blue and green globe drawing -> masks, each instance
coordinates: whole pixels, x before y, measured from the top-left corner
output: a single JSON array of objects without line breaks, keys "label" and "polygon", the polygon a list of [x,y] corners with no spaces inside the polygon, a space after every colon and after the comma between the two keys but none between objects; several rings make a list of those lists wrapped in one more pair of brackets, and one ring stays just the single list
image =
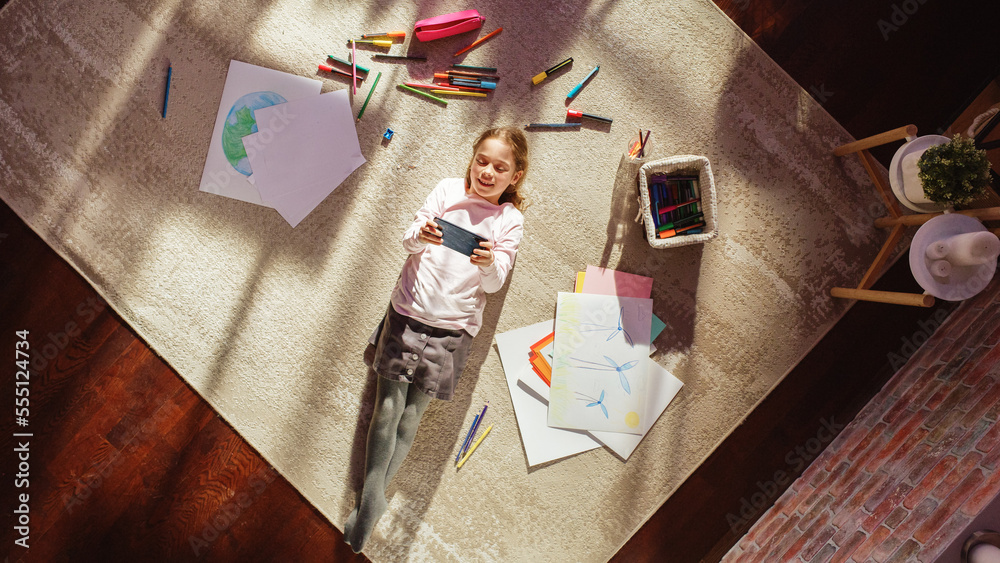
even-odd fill
[{"label": "blue and green globe drawing", "polygon": [[277,93],[269,91],[248,93],[240,98],[234,103],[227,116],[222,132],[222,143],[225,156],[231,165],[239,172],[246,176],[250,176],[252,172],[242,140],[243,136],[258,132],[254,114],[255,110],[287,102],[287,100]]}]

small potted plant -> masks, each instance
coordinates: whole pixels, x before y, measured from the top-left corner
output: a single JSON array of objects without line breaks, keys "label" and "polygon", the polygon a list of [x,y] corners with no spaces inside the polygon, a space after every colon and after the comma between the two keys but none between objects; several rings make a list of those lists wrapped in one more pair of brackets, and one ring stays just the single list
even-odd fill
[{"label": "small potted plant", "polygon": [[984,150],[977,149],[971,139],[957,134],[951,141],[927,148],[920,157],[917,163],[919,170],[918,175],[925,197],[931,201],[952,206],[968,204],[978,197],[991,182],[990,173],[990,163]]}]

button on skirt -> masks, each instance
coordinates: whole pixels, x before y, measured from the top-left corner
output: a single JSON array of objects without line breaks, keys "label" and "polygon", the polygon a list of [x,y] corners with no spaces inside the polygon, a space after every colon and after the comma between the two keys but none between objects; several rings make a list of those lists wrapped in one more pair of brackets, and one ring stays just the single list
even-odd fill
[{"label": "button on skirt", "polygon": [[455,387],[467,361],[473,337],[466,331],[433,327],[398,313],[390,303],[386,314],[375,334],[375,352],[371,367],[383,378],[410,383],[433,398],[449,400],[453,397]]}]

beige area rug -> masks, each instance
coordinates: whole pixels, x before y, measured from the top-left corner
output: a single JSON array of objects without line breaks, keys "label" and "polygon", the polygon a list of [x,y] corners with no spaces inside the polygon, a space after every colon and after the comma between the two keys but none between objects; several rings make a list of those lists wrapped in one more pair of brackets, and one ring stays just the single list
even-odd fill
[{"label": "beige area rug", "polygon": [[[529,132],[532,155],[525,240],[508,285],[490,300],[468,369],[452,402],[433,402],[391,493],[390,505],[366,551],[374,561],[601,561],[610,557],[833,324],[850,304],[828,297],[831,285],[856,284],[883,239],[870,222],[882,210],[859,162],[830,155],[849,135],[707,0],[551,2],[483,0],[474,5],[487,19],[481,34],[502,26],[504,31],[465,56],[465,63],[499,66],[502,84],[489,101],[456,99],[445,108],[394,87],[410,77],[425,81],[476,34],[411,46],[431,59],[426,63],[370,63],[385,73],[357,130],[367,162],[294,230],[273,210],[197,191],[228,64],[233,59],[310,77],[328,53],[347,54],[346,40],[363,32],[407,28],[418,19],[468,8],[467,2],[253,2],[129,0],[79,1],[12,0],[0,17],[0,196],[95,286],[124,319],[335,525],[341,528],[354,502],[373,389],[361,357],[367,338],[383,313],[405,256],[398,238],[439,178],[463,175],[474,135],[492,125],[564,121],[567,91],[596,64],[602,69],[571,105],[615,120],[611,127],[589,124],[576,132]],[[684,388],[626,464],[603,448],[528,470],[493,335],[551,318],[557,292],[571,290],[575,274],[591,263],[655,277],[653,311],[668,323],[655,358],[684,382]],[[704,246],[654,251],[636,224],[635,168],[620,157],[639,127],[652,129],[653,155],[696,154],[709,157],[718,187],[720,237]],[[474,413],[488,399],[494,430],[461,472],[454,469],[454,454]],[[530,77],[568,56],[576,58],[572,70],[532,87]],[[168,119],[159,117],[167,59],[174,67]],[[324,91],[347,88],[347,80],[324,77]],[[396,130],[392,142],[381,142],[386,127]],[[367,82],[352,103],[359,110]],[[361,50],[362,63],[377,51]]]}]

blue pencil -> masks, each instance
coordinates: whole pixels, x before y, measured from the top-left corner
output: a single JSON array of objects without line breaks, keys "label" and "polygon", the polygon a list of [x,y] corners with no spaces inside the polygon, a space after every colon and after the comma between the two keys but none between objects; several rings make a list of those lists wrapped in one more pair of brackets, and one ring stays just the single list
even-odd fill
[{"label": "blue pencil", "polygon": [[461,456],[468,445],[470,439],[473,435],[474,430],[480,415],[478,413],[474,418],[473,422],[470,424],[470,428],[456,457],[456,462],[458,462]]},{"label": "blue pencil", "polygon": [[172,65],[168,66],[168,70],[166,82],[166,86],[163,103],[162,112],[162,118],[166,118],[170,86],[171,81],[172,69]]},{"label": "blue pencil", "polygon": [[[478,418],[475,422],[473,426],[471,436],[474,438],[479,426],[485,415],[489,403],[487,402],[484,406]],[[468,442],[464,447],[462,453],[464,455],[468,448],[469,444]]]}]

